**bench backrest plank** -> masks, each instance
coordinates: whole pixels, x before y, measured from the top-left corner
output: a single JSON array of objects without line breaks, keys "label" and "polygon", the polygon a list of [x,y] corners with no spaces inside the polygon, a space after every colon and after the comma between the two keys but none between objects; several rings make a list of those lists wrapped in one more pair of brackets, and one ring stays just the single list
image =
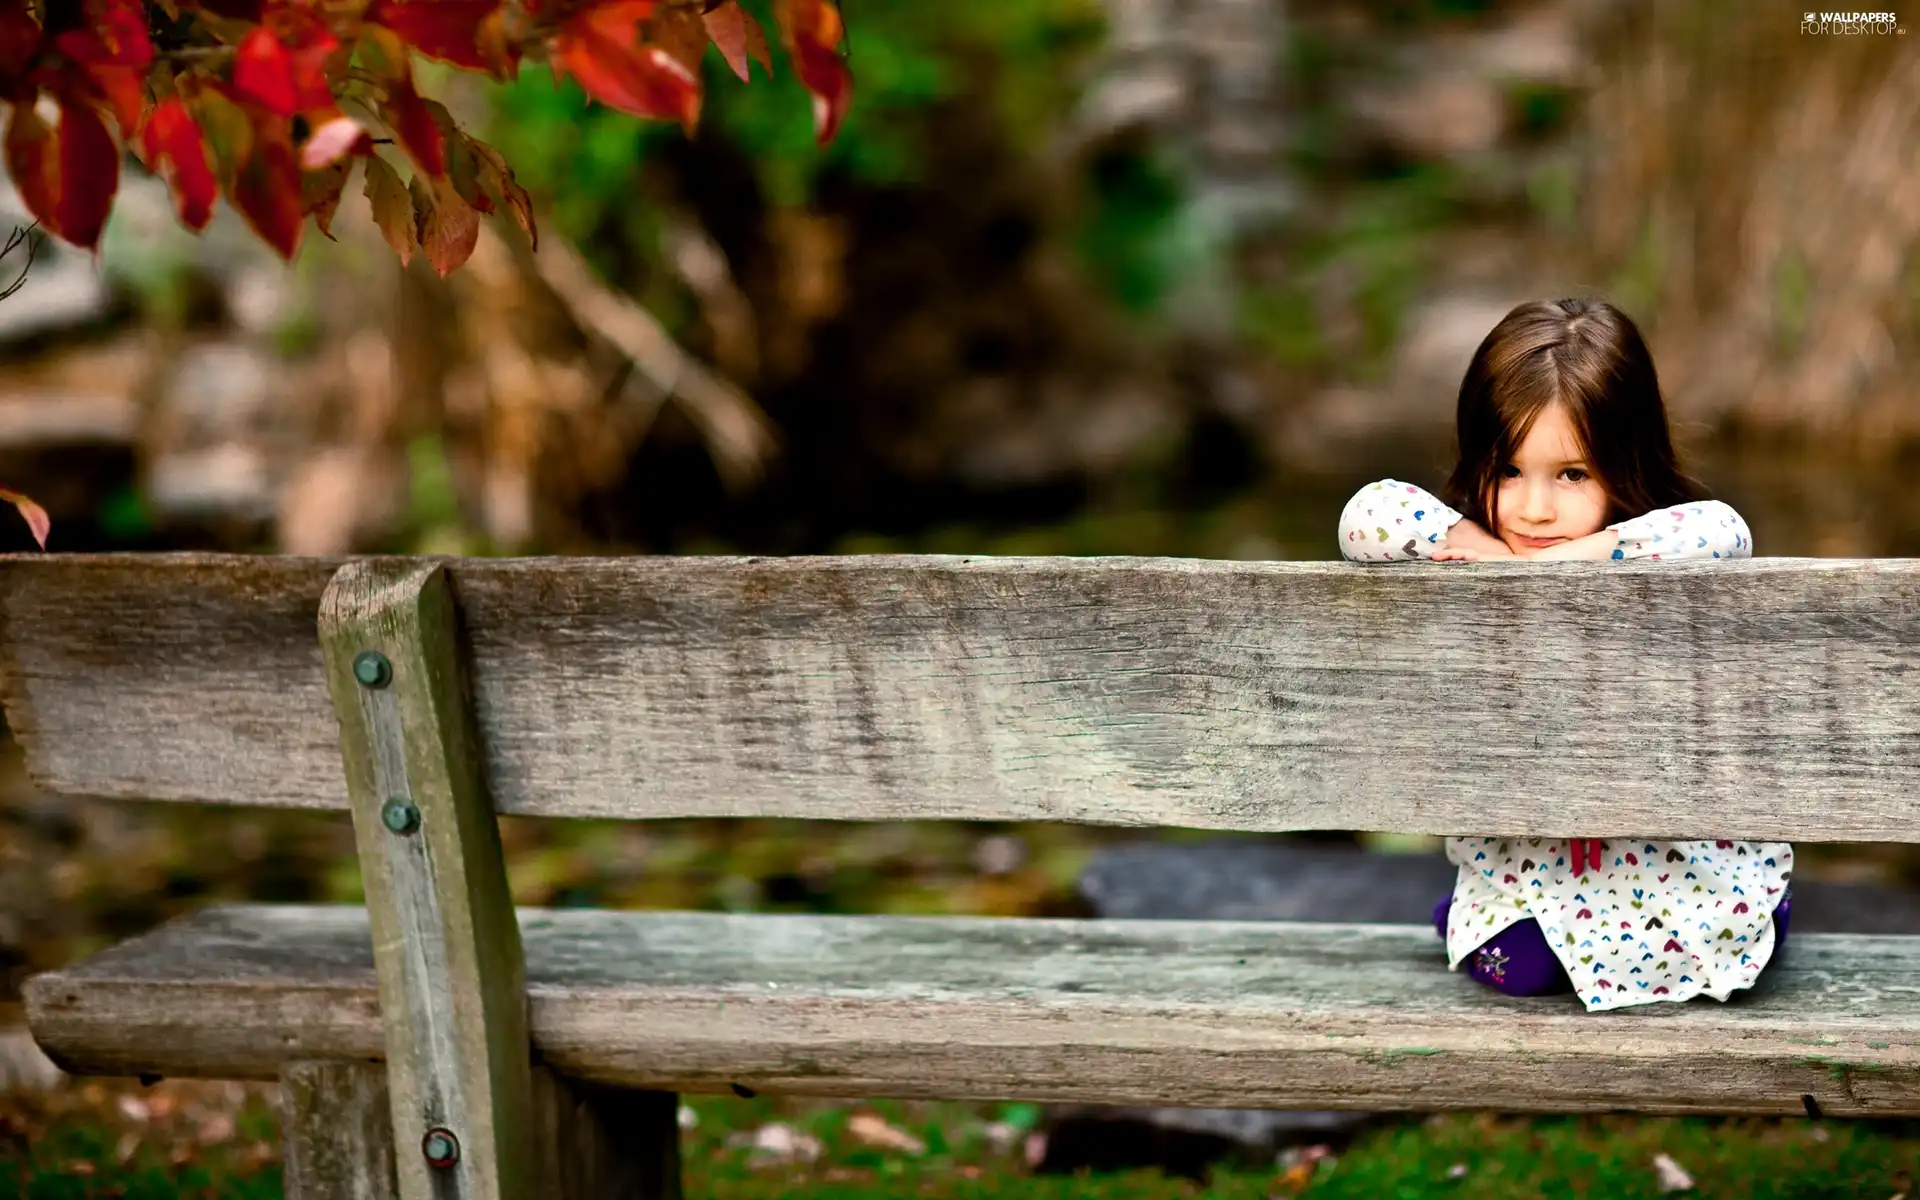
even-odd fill
[{"label": "bench backrest plank", "polygon": [[[968,818],[1273,830],[1331,828],[1412,832],[1911,841],[1920,757],[1920,688],[1904,677],[1920,663],[1919,562],[1764,559],[1721,564],[1404,566],[1137,559],[852,557],[467,560],[449,562],[494,804],[502,812],[558,817],[785,816],[843,819]],[[33,556],[0,558],[0,656],[7,716],[42,787],[81,795],[343,809],[348,806],[315,619],[334,561],[263,556]]]}]

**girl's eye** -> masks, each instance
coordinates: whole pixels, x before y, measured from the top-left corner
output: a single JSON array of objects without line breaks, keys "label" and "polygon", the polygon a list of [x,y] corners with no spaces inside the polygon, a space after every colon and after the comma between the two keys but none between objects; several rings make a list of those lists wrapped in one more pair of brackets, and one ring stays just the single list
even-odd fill
[{"label": "girl's eye", "polygon": [[[1560,474],[1570,482],[1579,483],[1590,479],[1590,472],[1584,468],[1566,468]],[[1515,464],[1507,464],[1500,468],[1499,477],[1506,479],[1515,479],[1520,477],[1522,472]]]}]

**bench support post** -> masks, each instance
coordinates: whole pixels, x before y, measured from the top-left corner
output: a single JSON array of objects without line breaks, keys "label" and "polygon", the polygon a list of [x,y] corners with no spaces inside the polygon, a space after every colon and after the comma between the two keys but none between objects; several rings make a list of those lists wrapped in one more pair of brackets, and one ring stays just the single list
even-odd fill
[{"label": "bench support post", "polygon": [[288,1200],[387,1200],[396,1194],[391,1111],[384,1066],[360,1062],[300,1062],[282,1069],[281,1080],[285,1194]]},{"label": "bench support post", "polygon": [[682,1200],[678,1120],[679,1096],[668,1092],[609,1089],[566,1079],[544,1069],[535,1070],[535,1123],[541,1155],[540,1178],[551,1181],[548,1194],[571,1200]]},{"label": "bench support post", "polygon": [[[414,560],[359,560],[343,565],[332,578],[320,605],[319,630],[341,743],[373,940],[386,1045],[394,1163],[401,1200],[510,1200],[559,1192],[548,1172],[552,1148],[537,1119],[522,948],[463,671],[455,604],[443,566]],[[642,1143],[651,1140],[639,1129],[616,1131]]]},{"label": "bench support post", "polygon": [[[677,1132],[678,1101],[672,1093],[612,1090],[568,1081],[537,1067],[532,1074],[536,1177],[543,1182],[540,1194],[558,1200],[681,1200]],[[377,1062],[295,1062],[281,1072],[285,1192],[288,1200],[388,1200],[397,1194],[392,1119],[386,1068]]]},{"label": "bench support post", "polygon": [[379,979],[399,1190],[402,1200],[501,1200],[533,1194],[530,1058],[522,952],[494,815],[484,791],[461,667],[452,594],[438,563],[354,561],[338,569],[321,599],[319,629],[342,748]]}]

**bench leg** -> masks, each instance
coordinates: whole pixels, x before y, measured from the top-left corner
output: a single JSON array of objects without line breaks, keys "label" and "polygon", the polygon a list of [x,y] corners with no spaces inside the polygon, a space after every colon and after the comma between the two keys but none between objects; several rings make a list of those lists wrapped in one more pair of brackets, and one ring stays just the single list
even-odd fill
[{"label": "bench leg", "polygon": [[681,1200],[681,1171],[678,1134],[678,1095],[668,1092],[619,1091],[563,1079],[545,1070],[535,1070],[533,1104],[536,1120],[538,1174],[554,1182],[552,1194],[571,1200]]},{"label": "bench leg", "polygon": [[354,1062],[308,1062],[291,1064],[281,1073],[284,1159],[284,1192],[287,1200],[391,1200],[397,1193],[392,1137],[392,1120],[384,1065]]},{"label": "bench leg", "polygon": [[[676,1094],[611,1090],[564,1079],[538,1068],[533,1073],[535,1171],[544,1195],[557,1200],[682,1200]],[[290,1065],[282,1074],[286,1200],[389,1200],[398,1195],[389,1096],[383,1064],[355,1062],[309,1062]]]}]

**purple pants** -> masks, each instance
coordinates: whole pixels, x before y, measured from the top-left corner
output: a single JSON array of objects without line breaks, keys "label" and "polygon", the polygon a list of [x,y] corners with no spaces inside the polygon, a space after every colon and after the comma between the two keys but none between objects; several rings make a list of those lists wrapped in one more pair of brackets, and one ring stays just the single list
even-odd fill
[{"label": "purple pants", "polygon": [[[1570,980],[1533,919],[1526,919],[1515,923],[1488,941],[1497,941],[1506,960],[1502,967],[1503,978],[1496,980],[1491,976],[1491,968],[1483,966],[1477,952],[1469,957],[1470,975],[1480,982],[1510,995],[1523,996],[1554,994],[1574,990]],[[1785,949],[1789,928],[1791,887],[1773,912],[1776,929],[1776,955]],[[1433,913],[1434,926],[1444,942],[1452,897],[1450,893],[1441,898]]]}]

